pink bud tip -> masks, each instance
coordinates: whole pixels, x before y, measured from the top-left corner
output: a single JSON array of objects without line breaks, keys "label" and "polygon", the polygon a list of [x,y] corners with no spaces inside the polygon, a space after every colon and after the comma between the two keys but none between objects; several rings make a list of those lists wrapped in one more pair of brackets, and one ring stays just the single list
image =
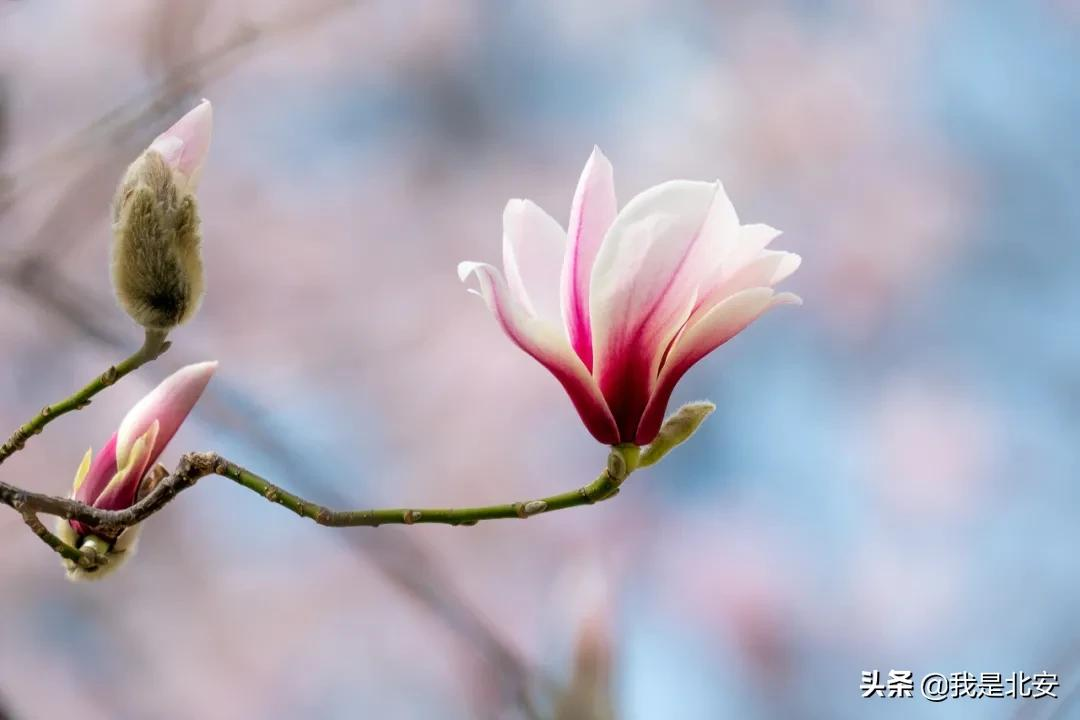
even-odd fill
[{"label": "pink bud tip", "polygon": [[210,101],[205,99],[185,115],[171,127],[155,139],[149,148],[161,154],[169,165],[184,176],[193,188],[196,183],[209,149],[212,132],[213,115]]},{"label": "pink bud tip", "polygon": [[184,421],[204,390],[217,367],[216,360],[189,365],[175,372],[137,403],[123,419],[117,432],[117,463],[123,464],[134,442],[156,421],[160,423],[160,431],[150,454],[150,463],[154,462]]}]

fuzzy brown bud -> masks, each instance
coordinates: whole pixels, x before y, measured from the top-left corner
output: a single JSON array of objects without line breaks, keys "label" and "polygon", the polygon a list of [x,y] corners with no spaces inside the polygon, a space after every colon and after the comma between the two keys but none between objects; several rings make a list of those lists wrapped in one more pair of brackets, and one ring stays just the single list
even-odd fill
[{"label": "fuzzy brown bud", "polygon": [[113,245],[111,263],[112,282],[119,303],[137,323],[148,329],[166,331],[190,319],[199,307],[205,287],[198,213],[194,189],[209,142],[211,117],[209,103],[204,101],[156,140],[126,171],[113,202]]}]

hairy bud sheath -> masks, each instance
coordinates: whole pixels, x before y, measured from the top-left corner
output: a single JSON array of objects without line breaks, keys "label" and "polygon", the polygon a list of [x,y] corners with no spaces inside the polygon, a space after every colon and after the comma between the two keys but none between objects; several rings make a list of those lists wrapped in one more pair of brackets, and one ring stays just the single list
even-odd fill
[{"label": "hairy bud sheath", "polygon": [[134,320],[145,328],[166,331],[190,319],[198,308],[205,288],[200,246],[199,220],[194,190],[208,148],[212,121],[209,101],[204,101],[162,135],[128,167],[112,203],[114,240],[111,267],[112,281],[119,303]]},{"label": "hairy bud sheath", "polygon": [[657,436],[644,450],[641,454],[639,464],[643,467],[654,464],[675,447],[684,442],[695,433],[701,424],[715,409],[715,405],[707,401],[699,401],[686,404],[666,419],[661,427]]}]

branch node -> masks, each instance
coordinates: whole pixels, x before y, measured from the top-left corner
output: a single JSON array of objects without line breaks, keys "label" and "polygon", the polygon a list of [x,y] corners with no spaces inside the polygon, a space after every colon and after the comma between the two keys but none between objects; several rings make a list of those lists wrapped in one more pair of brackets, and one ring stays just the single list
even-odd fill
[{"label": "branch node", "polygon": [[608,457],[607,473],[613,480],[618,481],[624,479],[627,473],[627,468],[625,460],[619,452],[612,450]]},{"label": "branch node", "polygon": [[405,524],[411,525],[415,523],[421,519],[422,515],[421,511],[415,510],[408,510],[403,513],[403,520]]},{"label": "branch node", "polygon": [[533,500],[524,504],[522,511],[525,517],[527,517],[544,512],[547,508],[547,503],[541,500]]}]

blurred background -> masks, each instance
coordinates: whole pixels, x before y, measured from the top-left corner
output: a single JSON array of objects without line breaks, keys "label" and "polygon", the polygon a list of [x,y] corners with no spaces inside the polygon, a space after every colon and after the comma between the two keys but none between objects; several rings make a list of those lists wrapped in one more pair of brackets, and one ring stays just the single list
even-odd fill
[{"label": "blurred background", "polygon": [[[616,501],[521,522],[332,530],[304,522],[223,480],[205,480],[147,524],[139,557],[108,582],[75,586],[13,511],[0,512],[0,718],[541,718],[618,718],[1080,718],[1080,558],[1080,375],[1079,204],[1080,4],[1067,0],[921,2],[632,0],[628,2],[300,2],[1,1],[0,8],[0,419],[5,433],[137,347],[142,336],[113,302],[107,271],[108,203],[124,166],[202,96],[215,103],[215,140],[200,189],[209,290],[199,317],[175,333],[173,350],[34,440],[2,467],[4,481],[63,495],[87,446],[100,447],[130,404],[182,363],[218,358],[221,370],[164,459],[210,448],[314,500],[338,506],[483,504],[542,496],[591,481],[605,460],[552,377],[506,340],[482,305],[454,277],[459,259],[499,260],[502,208],[509,197],[529,197],[565,223],[575,180],[594,143],[612,159],[621,202],[667,178],[722,179],[745,222],[766,222],[786,231],[774,246],[804,255],[803,268],[784,286],[804,296],[805,307],[771,313],[688,374],[672,403],[709,397],[719,409],[694,438],[658,466],[634,475]],[[862,670],[1059,673],[1058,700],[861,699]]]}]

